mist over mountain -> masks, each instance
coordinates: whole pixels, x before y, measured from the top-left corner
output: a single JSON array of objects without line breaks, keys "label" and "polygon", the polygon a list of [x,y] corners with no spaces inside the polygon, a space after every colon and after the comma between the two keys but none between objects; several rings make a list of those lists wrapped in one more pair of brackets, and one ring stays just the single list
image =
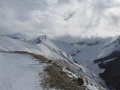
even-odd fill
[{"label": "mist over mountain", "polygon": [[[41,90],[46,89],[56,90],[60,89],[65,90],[78,90],[78,88],[85,90],[120,90],[120,27],[120,0],[0,0],[0,62],[0,79],[0,90],[35,90]],[[56,69],[53,70],[48,68],[49,66]],[[44,82],[41,84],[45,87],[40,86],[40,82]],[[48,71],[58,71],[53,73]],[[53,83],[53,79],[58,80]],[[54,73],[55,77],[51,77]],[[56,82],[62,82],[57,84]],[[67,85],[63,84],[67,82]],[[57,79],[59,77],[62,79]],[[42,78],[44,75],[44,79]]]},{"label": "mist over mountain", "polygon": [[80,37],[86,38],[97,37],[104,37],[115,36],[120,34],[119,28],[120,22],[120,13],[119,8],[120,10],[120,4],[119,0],[70,0],[51,0],[53,1],[47,0],[34,0],[36,1],[30,0],[21,1],[17,0],[0,0],[0,35],[14,34],[16,33],[25,34],[26,32],[26,36],[29,32],[33,38],[32,34],[37,35],[35,34],[40,34],[47,35],[53,37]]},{"label": "mist over mountain", "polygon": [[[120,86],[119,88],[119,69],[120,71],[119,65],[120,45],[120,36],[116,36],[112,38],[101,39],[91,40],[80,40],[79,42],[73,43],[69,43],[57,40],[52,39],[50,38],[46,35],[42,36],[41,36],[35,39],[29,40],[19,38],[21,37],[15,36],[0,36],[0,51],[3,52],[26,52],[35,54],[39,55],[43,55],[47,58],[51,59],[58,64],[63,67],[66,68],[72,73],[78,76],[78,77],[81,76],[84,80],[84,78],[87,79],[87,83],[85,80],[84,84],[88,89],[93,90],[99,90],[99,88],[110,90],[114,89],[119,90]],[[93,86],[89,85],[91,82]],[[101,87],[96,87],[98,85]]]}]

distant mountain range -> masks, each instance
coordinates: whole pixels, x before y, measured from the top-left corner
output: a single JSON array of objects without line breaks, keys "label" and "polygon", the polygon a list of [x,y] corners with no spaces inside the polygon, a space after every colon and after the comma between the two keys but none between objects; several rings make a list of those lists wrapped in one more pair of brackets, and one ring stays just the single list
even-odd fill
[{"label": "distant mountain range", "polygon": [[108,90],[108,89],[113,90],[113,89],[120,90],[120,37],[118,36],[100,40],[90,41],[81,41],[74,43],[69,43],[51,39],[48,36],[44,35],[45,36],[41,36],[34,40],[26,41],[22,40],[19,38],[15,38],[7,36],[0,36],[0,51],[8,52],[19,51],[25,51],[31,53],[40,54],[38,55],[43,55],[48,58],[53,60],[65,68],[69,68],[69,70],[78,76],[81,75],[86,78],[88,79],[88,83],[91,83],[100,85]]}]

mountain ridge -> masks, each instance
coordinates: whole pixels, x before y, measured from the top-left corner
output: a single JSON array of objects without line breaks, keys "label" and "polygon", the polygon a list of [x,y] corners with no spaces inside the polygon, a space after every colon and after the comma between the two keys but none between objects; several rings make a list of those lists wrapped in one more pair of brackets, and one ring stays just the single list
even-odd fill
[{"label": "mountain ridge", "polygon": [[[35,39],[30,42],[25,41],[8,37],[9,36],[0,36],[1,37],[0,42],[0,50],[5,51],[25,51],[34,53],[42,55],[45,55],[45,57],[54,59],[55,61],[61,65],[65,66],[66,68],[69,67],[71,71],[77,75],[81,75],[89,79],[89,81],[93,83],[95,82],[106,87],[106,85],[109,87],[107,83],[105,86],[104,82],[99,75],[102,73],[104,74],[106,70],[109,70],[106,68],[102,68],[100,67],[101,63],[107,62],[107,63],[111,61],[108,59],[113,59],[117,57],[119,57],[120,43],[120,36],[112,37],[114,38],[109,38],[104,40],[96,41],[90,43],[90,41],[88,42],[68,43],[56,40],[50,39],[48,36],[44,35],[45,36],[41,36],[36,39]],[[114,54],[111,53],[119,51],[118,52],[118,54],[114,53]],[[104,58],[107,57],[109,58]],[[105,78],[104,80],[106,80]],[[10,45],[7,45],[8,44]]]}]

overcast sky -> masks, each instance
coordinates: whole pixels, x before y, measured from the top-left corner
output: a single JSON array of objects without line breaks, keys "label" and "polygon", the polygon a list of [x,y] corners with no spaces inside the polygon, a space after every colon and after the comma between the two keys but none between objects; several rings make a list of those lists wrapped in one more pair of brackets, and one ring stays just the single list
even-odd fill
[{"label": "overcast sky", "polygon": [[28,34],[28,33],[31,35],[36,34],[34,35],[42,34],[46,34],[50,36],[56,37],[67,36],[77,36],[86,37],[97,36],[102,37],[120,35],[120,0],[0,0],[0,35],[13,34],[17,33]]}]

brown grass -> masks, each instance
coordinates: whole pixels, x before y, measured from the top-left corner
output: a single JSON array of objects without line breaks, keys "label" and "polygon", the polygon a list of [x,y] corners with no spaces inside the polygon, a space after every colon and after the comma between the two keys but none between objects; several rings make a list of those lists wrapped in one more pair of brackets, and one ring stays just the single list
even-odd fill
[{"label": "brown grass", "polygon": [[51,88],[65,90],[85,90],[84,87],[80,86],[84,84],[82,83],[84,83],[82,79],[80,77],[79,79],[70,77],[63,71],[62,72],[62,67],[59,66],[59,65],[52,63],[54,64],[51,64],[44,68],[44,72],[46,73],[42,74],[44,73],[40,74],[42,73],[38,74],[41,75],[39,76],[44,75],[42,81],[40,85],[44,88],[49,89]]},{"label": "brown grass", "polygon": [[50,60],[49,60],[45,57],[41,55],[36,55],[38,54],[31,53],[24,51],[13,51],[12,53],[27,54],[33,56],[31,57],[38,59],[35,61],[39,61],[39,63],[50,63]]}]

